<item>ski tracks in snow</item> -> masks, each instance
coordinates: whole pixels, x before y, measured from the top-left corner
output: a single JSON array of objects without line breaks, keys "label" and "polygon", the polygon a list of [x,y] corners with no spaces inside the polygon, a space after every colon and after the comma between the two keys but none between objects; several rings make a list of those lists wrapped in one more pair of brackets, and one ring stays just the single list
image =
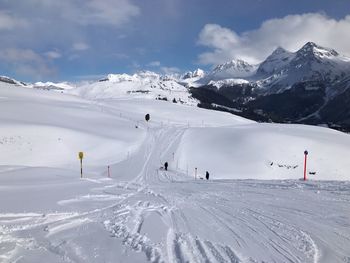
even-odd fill
[{"label": "ski tracks in snow", "polygon": [[[91,206],[86,212],[41,214],[37,213],[11,214],[0,214],[0,226],[1,260],[5,262],[19,262],[24,251],[54,255],[57,262],[110,262],[105,256],[98,260],[105,252],[100,244],[90,250],[91,243],[92,233],[103,231],[123,245],[124,250],[116,252],[112,246],[110,253],[119,253],[115,258],[123,255],[127,258],[131,251],[144,255],[146,260],[153,262],[304,262],[350,262],[349,248],[350,238],[348,206],[350,201],[348,185],[340,185],[336,187],[330,183],[306,183],[295,181],[279,181],[233,180],[213,181],[195,180],[176,170],[173,155],[186,127],[149,128],[147,138],[135,157],[139,161],[143,162],[131,181],[115,181],[105,184],[99,184],[93,193],[66,200],[59,201],[60,206],[79,207],[83,204]],[[169,172],[160,169],[164,161],[170,161]],[[321,212],[332,207],[333,219]],[[337,242],[326,242],[328,238]],[[89,240],[83,242],[83,236]],[[328,231],[324,235],[321,230]],[[337,206],[332,206],[336,202]]]}]

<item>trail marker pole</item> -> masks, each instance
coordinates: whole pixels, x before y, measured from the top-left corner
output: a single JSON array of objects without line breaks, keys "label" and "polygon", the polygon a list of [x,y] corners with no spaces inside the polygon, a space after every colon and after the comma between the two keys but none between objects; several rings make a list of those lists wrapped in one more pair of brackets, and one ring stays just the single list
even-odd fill
[{"label": "trail marker pole", "polygon": [[83,152],[79,152],[78,156],[80,160],[80,166],[81,178],[83,178],[83,173],[82,162],[84,155],[84,153]]},{"label": "trail marker pole", "polygon": [[197,178],[197,168],[195,168],[195,181]]},{"label": "trail marker pole", "polygon": [[108,176],[110,179],[110,166],[108,166]]},{"label": "trail marker pole", "polygon": [[307,177],[306,179],[306,174],[307,162],[307,158],[308,152],[306,149],[304,152],[304,181],[306,181]]}]

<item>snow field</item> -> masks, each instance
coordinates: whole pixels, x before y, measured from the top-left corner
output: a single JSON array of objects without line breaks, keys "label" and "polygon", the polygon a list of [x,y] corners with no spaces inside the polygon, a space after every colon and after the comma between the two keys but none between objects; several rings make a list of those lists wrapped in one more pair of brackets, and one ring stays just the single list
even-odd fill
[{"label": "snow field", "polygon": [[[0,223],[0,262],[222,262],[350,262],[350,228],[350,198],[347,157],[350,149],[348,135],[324,128],[296,125],[259,124],[233,115],[139,97],[106,98],[92,101],[60,93],[6,86],[0,88]],[[309,150],[309,171],[316,171],[316,175],[306,182],[298,180],[302,175],[303,150]],[[193,169],[198,166],[201,176],[208,169],[211,180],[193,180]],[[81,149],[85,152],[84,165],[84,178],[80,179],[78,153]],[[169,161],[169,171],[160,170],[165,161]],[[148,124],[144,120],[145,113],[152,115]],[[107,177],[107,165],[110,165],[111,178]]]},{"label": "snow field", "polygon": [[77,156],[79,151],[85,152],[84,162],[89,166],[104,166],[127,158],[126,152],[134,152],[145,137],[145,130],[141,126],[138,130],[131,122],[115,114],[103,112],[102,108],[95,104],[75,97],[36,90],[30,90],[23,88],[0,88],[0,93],[6,93],[6,98],[0,105],[1,132],[0,137],[0,165],[15,165],[75,168],[79,165]]},{"label": "snow field", "polygon": [[212,179],[299,179],[303,177],[304,163],[304,150],[308,150],[307,177],[312,180],[350,180],[348,156],[350,152],[350,137],[346,134],[328,129],[311,126],[299,125],[264,124],[251,124],[231,127],[199,128],[192,128],[187,130],[176,153],[177,166],[183,171],[189,170],[193,174],[196,167],[203,178],[206,170],[210,171]]}]

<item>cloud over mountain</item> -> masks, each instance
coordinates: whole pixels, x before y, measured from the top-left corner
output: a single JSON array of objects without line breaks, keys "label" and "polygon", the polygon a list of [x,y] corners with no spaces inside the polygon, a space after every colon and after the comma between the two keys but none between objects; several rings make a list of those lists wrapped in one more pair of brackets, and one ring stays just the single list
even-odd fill
[{"label": "cloud over mountain", "polygon": [[199,54],[198,59],[201,64],[218,64],[233,59],[242,59],[251,63],[258,63],[265,59],[276,47],[281,46],[288,50],[295,51],[308,41],[312,41],[325,46],[330,46],[347,55],[350,55],[350,18],[350,14],[339,20],[331,18],[321,13],[308,13],[297,15],[289,15],[282,18],[269,19],[263,22],[260,27],[254,30],[246,31],[239,34],[232,29],[226,28],[216,24],[206,24],[199,34],[198,40],[198,44],[209,48],[209,51]]}]

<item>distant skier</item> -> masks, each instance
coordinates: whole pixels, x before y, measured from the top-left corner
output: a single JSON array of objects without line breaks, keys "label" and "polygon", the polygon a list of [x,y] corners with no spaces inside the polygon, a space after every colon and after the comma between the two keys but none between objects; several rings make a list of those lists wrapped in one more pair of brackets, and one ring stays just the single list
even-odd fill
[{"label": "distant skier", "polygon": [[168,165],[168,162],[165,162],[164,167],[167,172]]},{"label": "distant skier", "polygon": [[209,173],[210,172],[206,171],[206,179],[209,180]]}]

